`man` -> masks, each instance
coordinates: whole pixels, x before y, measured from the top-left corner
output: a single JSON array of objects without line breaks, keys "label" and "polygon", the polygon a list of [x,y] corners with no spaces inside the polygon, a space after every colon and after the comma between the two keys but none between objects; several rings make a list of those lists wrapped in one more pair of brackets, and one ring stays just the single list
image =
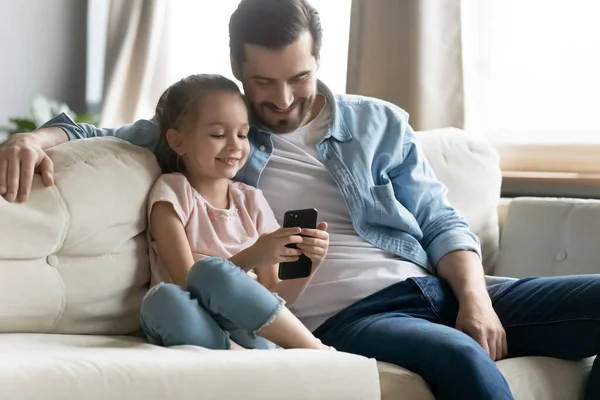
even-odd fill
[{"label": "man", "polygon": [[[287,209],[316,207],[322,220],[329,222],[330,246],[328,257],[293,310],[321,341],[342,351],[360,354],[400,365],[422,375],[438,399],[512,399],[512,394],[493,361],[508,357],[536,355],[576,359],[598,354],[600,332],[600,277],[587,276],[514,280],[486,286],[477,239],[458,212],[448,204],[443,186],[435,178],[418,147],[406,113],[391,104],[372,98],[333,94],[316,78],[322,35],[318,14],[305,0],[242,0],[230,21],[231,65],[250,101],[255,125],[250,136],[252,147],[247,164],[236,178],[261,189],[280,218]],[[75,124],[63,115],[48,122],[37,132],[13,136],[0,150],[0,191],[10,201],[27,199],[35,167],[47,185],[53,184],[52,163],[43,151],[68,139],[113,135],[156,151],[160,129],[153,121],[144,120],[116,129],[100,129]],[[596,362],[591,374],[587,399],[600,398],[599,368]]]}]

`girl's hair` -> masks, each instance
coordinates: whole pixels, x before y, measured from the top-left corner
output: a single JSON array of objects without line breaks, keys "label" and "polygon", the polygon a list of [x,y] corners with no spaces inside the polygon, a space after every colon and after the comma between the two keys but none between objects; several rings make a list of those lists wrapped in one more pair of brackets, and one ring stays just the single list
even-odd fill
[{"label": "girl's hair", "polygon": [[156,156],[163,173],[179,172],[185,173],[185,164],[179,159],[179,155],[169,146],[166,136],[169,129],[180,129],[184,124],[197,123],[201,104],[205,96],[211,92],[220,91],[238,93],[243,97],[236,83],[229,79],[217,74],[196,74],[184,78],[170,86],[161,96],[156,107],[154,119],[159,124],[161,133],[159,143],[157,147]]}]

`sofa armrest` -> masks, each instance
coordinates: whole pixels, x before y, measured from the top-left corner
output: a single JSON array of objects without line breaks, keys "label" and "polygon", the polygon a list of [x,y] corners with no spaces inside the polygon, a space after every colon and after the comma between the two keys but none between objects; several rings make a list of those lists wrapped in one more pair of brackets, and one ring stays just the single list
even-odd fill
[{"label": "sofa armrest", "polygon": [[494,275],[520,278],[530,276],[550,276],[600,273],[600,200],[544,198],[530,198],[524,197],[514,199],[509,202],[502,228],[500,243],[500,253],[494,271]]},{"label": "sofa armrest", "polygon": [[513,199],[511,198],[501,198],[498,205],[497,209],[498,219],[498,223],[500,235],[501,235],[507,215],[510,203],[511,203]]}]

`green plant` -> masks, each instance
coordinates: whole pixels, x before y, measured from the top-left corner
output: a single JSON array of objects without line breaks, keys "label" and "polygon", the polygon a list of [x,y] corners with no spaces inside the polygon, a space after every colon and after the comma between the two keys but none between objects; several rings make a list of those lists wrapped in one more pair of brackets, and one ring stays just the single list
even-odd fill
[{"label": "green plant", "polygon": [[0,132],[4,132],[10,134],[33,131],[49,120],[64,112],[77,123],[86,123],[96,125],[99,123],[98,116],[89,113],[78,115],[66,104],[58,101],[50,100],[42,96],[37,96],[32,102],[30,106],[31,117],[20,117],[8,118],[12,126],[0,126]]}]

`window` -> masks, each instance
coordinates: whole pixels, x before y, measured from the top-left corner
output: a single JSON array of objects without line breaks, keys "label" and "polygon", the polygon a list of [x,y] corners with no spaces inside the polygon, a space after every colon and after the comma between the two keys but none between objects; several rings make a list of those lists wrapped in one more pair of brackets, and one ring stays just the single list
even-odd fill
[{"label": "window", "polygon": [[600,1],[594,0],[462,0],[463,23],[466,129],[487,133],[493,141],[516,144],[572,145],[576,143],[600,145],[600,25],[597,21],[600,11]]},{"label": "window", "polygon": [[[185,76],[196,73],[217,73],[235,80],[232,74],[229,59],[229,41],[228,26],[230,16],[237,7],[239,0],[223,0],[207,2],[194,0],[178,0],[170,3],[171,7],[170,23],[171,63],[170,81],[175,81]],[[311,4],[319,11],[324,34],[321,55],[321,65],[317,76],[329,86],[333,92],[345,93],[350,19],[351,0],[312,0]]]}]

